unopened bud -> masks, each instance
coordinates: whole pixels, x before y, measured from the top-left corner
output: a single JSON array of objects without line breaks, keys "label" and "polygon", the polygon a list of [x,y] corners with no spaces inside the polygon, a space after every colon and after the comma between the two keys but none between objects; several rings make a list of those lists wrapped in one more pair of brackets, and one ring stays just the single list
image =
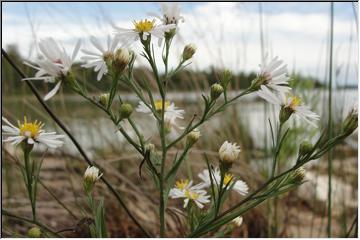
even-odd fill
[{"label": "unopened bud", "polygon": [[291,182],[294,183],[299,183],[303,181],[305,177],[306,172],[304,168],[302,167],[301,167],[297,169],[292,173]]},{"label": "unopened bud", "polygon": [[104,106],[107,106],[109,99],[109,94],[107,93],[103,94],[102,93],[99,97],[99,102],[102,106],[106,107]]},{"label": "unopened bud", "polygon": [[227,171],[237,159],[241,150],[240,151],[240,147],[235,143],[231,143],[227,141],[225,141],[222,145],[219,150],[220,162],[225,170]]},{"label": "unopened bud", "polygon": [[84,187],[86,193],[90,193],[92,190],[96,182],[96,181],[103,175],[99,173],[99,169],[94,166],[89,166],[86,170],[84,175],[84,179],[83,183]]},{"label": "unopened bud", "polygon": [[130,52],[126,49],[122,48],[120,48],[115,52],[114,56],[113,65],[116,71],[121,72],[127,67],[131,60],[132,56]]},{"label": "unopened bud", "polygon": [[294,111],[289,107],[283,106],[282,106],[279,113],[279,120],[281,124],[285,123],[290,117]]},{"label": "unopened bud", "polygon": [[226,89],[231,79],[232,75],[233,74],[229,71],[231,70],[225,70],[223,73],[223,75],[220,81],[221,86],[225,89]]},{"label": "unopened bud", "polygon": [[124,104],[121,104],[120,109],[120,117],[121,119],[125,119],[129,117],[132,113],[133,112],[133,108],[131,104],[126,103],[122,103]]},{"label": "unopened bud", "polygon": [[342,124],[342,130],[344,134],[349,135],[355,131],[357,129],[358,125],[358,111],[357,107],[353,107],[350,111],[345,119]]},{"label": "unopened bud", "polygon": [[199,130],[195,128],[195,129],[191,131],[191,132],[187,134],[187,139],[186,139],[188,147],[189,146],[191,146],[197,142],[201,135]]},{"label": "unopened bud", "polygon": [[192,58],[196,51],[196,46],[193,44],[189,44],[184,47],[184,48],[182,57],[184,61],[188,60]]},{"label": "unopened bud", "polygon": [[155,145],[151,143],[148,143],[145,147],[146,150],[151,152],[155,150]]},{"label": "unopened bud", "polygon": [[308,141],[305,141],[301,143],[299,149],[299,156],[308,154],[309,153],[312,151],[313,147],[312,143]]},{"label": "unopened bud", "polygon": [[216,100],[223,92],[224,91],[223,87],[219,84],[213,84],[211,87],[211,98],[212,100]]},{"label": "unopened bud", "polygon": [[28,230],[27,235],[30,238],[40,238],[41,236],[41,232],[40,228],[36,227],[32,227],[32,228]]}]

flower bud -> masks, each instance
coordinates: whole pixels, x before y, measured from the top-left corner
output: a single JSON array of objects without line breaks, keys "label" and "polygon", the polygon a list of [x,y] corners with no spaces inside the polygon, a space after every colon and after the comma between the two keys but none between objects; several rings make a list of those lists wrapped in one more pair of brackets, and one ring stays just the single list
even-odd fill
[{"label": "flower bud", "polygon": [[99,97],[99,102],[102,106],[106,107],[108,103],[109,99],[109,94],[107,93],[103,94],[102,93]]},{"label": "flower bud", "polygon": [[129,117],[132,113],[133,112],[133,108],[131,104],[127,103],[123,103],[122,105],[121,103],[120,110],[120,117],[121,119],[125,119]]},{"label": "flower bud", "polygon": [[299,183],[303,181],[305,177],[306,172],[304,168],[302,167],[301,167],[297,169],[293,172],[292,173],[291,179],[291,183]]},{"label": "flower bud", "polygon": [[196,51],[196,46],[193,44],[189,44],[184,47],[184,48],[182,57],[184,61],[188,60],[192,58]]},{"label": "flower bud", "polygon": [[30,238],[40,238],[41,236],[41,232],[40,228],[36,227],[32,227],[32,228],[28,230],[27,235]]},{"label": "flower bud", "polygon": [[225,89],[226,89],[231,79],[232,75],[233,74],[229,71],[231,70],[225,70],[223,73],[223,75],[220,81],[221,86]]},{"label": "flower bud", "polygon": [[130,52],[126,49],[122,48],[119,48],[115,53],[114,55],[113,66],[114,67],[116,71],[121,72],[127,67],[130,62],[132,57]]},{"label": "flower bud", "polygon": [[191,131],[191,132],[187,134],[187,139],[186,139],[188,147],[189,146],[191,146],[196,143],[201,135],[199,130],[195,128],[195,129]]},{"label": "flower bud", "polygon": [[285,123],[290,117],[294,111],[289,107],[283,106],[282,106],[279,113],[279,120],[281,124]]},{"label": "flower bud", "polygon": [[305,141],[301,143],[299,149],[299,156],[308,154],[309,153],[312,151],[313,147],[312,143],[308,141]]},{"label": "flower bud", "polygon": [[344,134],[349,135],[355,131],[357,129],[358,125],[358,111],[357,107],[353,107],[350,111],[345,119],[342,124],[342,130]]},{"label": "flower bud", "polygon": [[213,84],[211,87],[211,98],[213,101],[217,99],[223,92],[224,91],[223,87],[219,84]]},{"label": "flower bud", "polygon": [[151,152],[155,150],[155,145],[151,143],[149,143],[145,145],[145,150],[150,151]]},{"label": "flower bud", "polygon": [[99,173],[99,169],[94,166],[89,166],[86,170],[84,176],[84,183],[83,181],[84,188],[86,193],[90,193],[92,190],[96,182],[96,181],[103,175]]},{"label": "flower bud", "polygon": [[240,152],[241,151],[239,146],[236,145],[236,143],[230,143],[227,141],[225,141],[222,145],[219,150],[220,159],[220,163],[224,165],[222,166],[226,169],[225,170],[229,169],[238,157]]},{"label": "flower bud", "polygon": [[240,227],[242,224],[243,220],[244,219],[240,216],[236,218],[231,221],[233,222],[235,226]]}]

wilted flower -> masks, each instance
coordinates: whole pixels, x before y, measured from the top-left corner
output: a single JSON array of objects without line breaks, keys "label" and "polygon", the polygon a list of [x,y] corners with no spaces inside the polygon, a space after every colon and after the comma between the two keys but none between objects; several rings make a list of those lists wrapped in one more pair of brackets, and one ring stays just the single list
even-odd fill
[{"label": "wilted flower", "polygon": [[211,87],[211,98],[212,100],[216,100],[223,92],[224,91],[223,87],[219,84],[213,84]]},{"label": "wilted flower", "polygon": [[129,117],[133,111],[133,108],[131,104],[127,103],[122,103],[120,107],[120,117],[121,119],[125,119]]},{"label": "wilted flower", "polygon": [[123,48],[119,48],[115,53],[113,63],[114,68],[119,72],[121,72],[127,67],[131,60],[132,56],[132,55],[128,50]]},{"label": "wilted flower", "polygon": [[102,77],[108,73],[108,68],[112,63],[113,57],[114,59],[115,50],[119,42],[119,38],[112,38],[108,35],[106,48],[104,48],[102,44],[93,36],[91,36],[90,39],[91,42],[98,51],[99,52],[95,52],[84,49],[80,50],[88,56],[83,56],[82,59],[88,61],[88,63],[83,65],[82,66],[82,67],[89,68],[94,68],[94,72],[98,72],[97,79],[99,81],[100,81]]},{"label": "wilted flower", "polygon": [[196,47],[194,44],[189,44],[185,46],[183,52],[182,57],[184,62],[185,61],[186,61],[192,58],[195,53],[197,48]]},{"label": "wilted flower", "polygon": [[240,152],[241,151],[239,145],[238,147],[236,143],[231,143],[227,141],[225,141],[222,145],[219,150],[220,160],[223,163],[229,166],[231,166],[238,157]]},{"label": "wilted flower", "polygon": [[243,219],[240,215],[239,217],[237,217],[231,221],[238,227],[240,227],[242,225]]},{"label": "wilted flower", "polygon": [[63,47],[61,47],[57,44],[53,38],[47,38],[39,42],[39,48],[44,58],[36,62],[38,66],[35,66],[29,63],[25,62],[24,63],[29,66],[37,70],[37,71],[34,77],[21,79],[24,80],[42,80],[45,82],[56,83],[55,87],[44,97],[45,101],[49,99],[55,95],[58,91],[61,85],[62,81],[66,79],[68,73],[71,69],[73,63],[80,47],[81,42],[79,40],[75,47],[71,57],[67,54]]},{"label": "wilted flower", "polygon": [[190,200],[192,200],[199,208],[203,208],[204,204],[210,202],[209,197],[210,199],[210,196],[205,194],[207,194],[205,190],[200,189],[200,188],[199,184],[194,186],[192,186],[193,181],[185,180],[176,181],[175,188],[170,189],[169,196],[174,199],[177,198],[185,198],[184,203],[184,208],[186,208]]},{"label": "wilted flower", "polygon": [[121,39],[122,39],[129,43],[134,42],[140,39],[144,41],[147,41],[149,36],[154,36],[158,38],[159,39],[158,43],[160,47],[162,40],[165,36],[165,32],[167,32],[176,27],[176,25],[174,24],[162,25],[156,25],[154,20],[151,21],[147,19],[142,20],[138,21],[133,21],[134,27],[133,29],[127,29],[116,27],[115,26],[117,36]]},{"label": "wilted flower", "polygon": [[347,116],[343,122],[342,125],[342,129],[345,134],[349,135],[354,131],[355,131],[358,126],[358,110],[357,106],[354,106],[349,112]]},{"label": "wilted flower", "polygon": [[287,92],[291,89],[288,85],[289,79],[287,75],[287,66],[285,65],[281,67],[283,61],[278,59],[278,57],[273,58],[268,64],[267,61],[267,54],[261,66],[260,64],[260,72],[257,78],[253,81],[251,86],[253,90],[257,91],[258,96],[268,101],[269,96],[267,95],[272,95],[273,98],[276,97],[274,93],[271,90],[275,91],[279,93],[283,93]]},{"label": "wilted flower", "polygon": [[84,177],[84,183],[83,181],[85,191],[88,193],[92,191],[93,187],[98,179],[100,179],[103,174],[100,174],[99,170],[97,167],[93,166],[88,166],[88,167],[85,172]]},{"label": "wilted flower", "polygon": [[26,116],[23,123],[18,122],[18,128],[9,122],[6,118],[2,117],[2,120],[8,125],[2,125],[2,134],[8,137],[2,140],[4,142],[10,142],[14,145],[18,145],[20,143],[24,141],[28,144],[32,145],[36,143],[41,143],[51,148],[55,148],[59,147],[63,145],[62,139],[66,136],[62,135],[59,135],[54,132],[46,132],[41,128],[45,125],[37,120],[33,122],[28,122]]},{"label": "wilted flower", "polygon": [[[249,187],[248,189],[247,183],[243,181],[236,178],[231,174],[230,173],[226,173],[223,182],[223,186],[221,187],[226,188],[224,187],[230,188],[231,185],[234,184],[232,190],[233,190],[240,194],[245,196],[248,192]],[[198,174],[199,178],[204,182],[198,185],[202,188],[206,188],[211,186],[211,181],[208,169],[204,169],[203,171]],[[221,181],[221,174],[219,168],[216,168],[211,170],[212,176],[212,180],[214,184],[215,185],[219,185]]]},{"label": "wilted flower", "polygon": [[195,143],[197,142],[201,135],[199,130],[195,128],[195,129],[191,131],[191,132],[187,134],[187,143],[190,147],[191,146]]}]

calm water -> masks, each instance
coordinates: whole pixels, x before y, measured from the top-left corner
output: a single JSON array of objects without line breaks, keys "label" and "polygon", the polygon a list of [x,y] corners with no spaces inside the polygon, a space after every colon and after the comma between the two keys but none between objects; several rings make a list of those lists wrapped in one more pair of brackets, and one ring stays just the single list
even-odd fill
[{"label": "calm water", "polygon": [[[120,149],[129,147],[128,144],[123,144],[124,138],[118,133],[113,125],[104,115],[100,110],[94,110],[93,106],[85,102],[80,98],[76,96],[60,96],[49,101],[49,105],[64,122],[85,149],[91,152],[101,149],[108,148]],[[256,147],[262,147],[266,138],[270,139],[270,132],[268,124],[268,119],[274,120],[278,114],[274,107],[261,101],[257,101],[257,97],[254,93],[239,100],[234,106],[233,112],[228,109],[225,113],[218,114],[203,127],[202,131],[211,131],[220,129],[226,127],[226,123],[230,114],[235,112],[238,118],[231,121],[241,121],[243,126],[246,126],[246,130],[250,135]],[[3,114],[7,117],[21,117],[25,113],[33,119],[38,119],[47,123],[48,128],[56,128],[36,100],[32,98],[27,100],[11,99],[4,99]],[[186,122],[189,121],[193,114],[201,115],[202,103],[198,102],[202,95],[198,93],[172,93],[168,95],[168,99],[175,102],[177,106],[186,110],[185,121],[180,124],[186,127]],[[358,102],[358,93],[356,89],[354,90],[344,90],[333,93],[333,100],[334,106],[333,111],[335,120],[341,120],[352,106]],[[305,102],[312,104],[312,109],[322,116],[322,121],[326,124],[327,108],[327,95],[327,91],[311,91],[304,95]],[[137,122],[146,139],[153,137],[157,134],[156,126],[153,120],[149,115],[138,113],[134,113],[134,118]],[[136,96],[123,94],[122,96],[123,100],[130,102],[135,106],[137,102]],[[67,137],[65,146],[66,150],[74,154],[78,153],[70,141]],[[124,129],[129,129],[130,125],[124,124]],[[135,138],[134,133],[130,131],[130,136]],[[352,143],[357,143],[357,139],[353,138]],[[173,133],[172,137],[176,137],[176,133]],[[230,97],[236,93],[230,93]]]}]

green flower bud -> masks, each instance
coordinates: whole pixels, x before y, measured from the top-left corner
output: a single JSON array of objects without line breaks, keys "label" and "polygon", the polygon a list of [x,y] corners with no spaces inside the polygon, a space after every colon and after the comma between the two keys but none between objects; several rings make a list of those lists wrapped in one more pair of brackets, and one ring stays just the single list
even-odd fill
[{"label": "green flower bud", "polygon": [[125,119],[129,117],[132,113],[133,112],[133,108],[131,104],[127,103],[123,103],[122,105],[121,103],[120,110],[120,117],[121,119]]},{"label": "green flower bud", "polygon": [[191,146],[197,142],[201,135],[199,130],[195,128],[196,129],[192,130],[189,134],[188,132],[186,140],[188,146]]},{"label": "green flower bud", "polygon": [[219,84],[213,84],[211,87],[211,98],[212,100],[216,100],[223,92],[224,91],[223,87]]},{"label": "green flower bud", "polygon": [[223,76],[221,80],[220,81],[221,86],[225,89],[226,89],[231,79],[232,75],[233,74],[229,71],[231,70],[226,70],[223,72]]},{"label": "green flower bud", "polygon": [[342,124],[342,132],[347,135],[349,135],[355,131],[357,129],[358,125],[358,109],[355,107],[353,107],[350,111],[345,119]]},{"label": "green flower bud", "polygon": [[280,111],[279,114],[279,120],[281,124],[285,123],[290,117],[294,111],[289,107],[283,106],[282,106]]},{"label": "green flower bud", "polygon": [[305,177],[306,172],[304,168],[303,167],[299,167],[301,168],[296,169],[292,174],[291,178],[290,183],[299,183],[303,181]]},{"label": "green flower bud", "polygon": [[184,47],[184,48],[182,57],[184,61],[188,60],[192,58],[196,51],[196,46],[193,44],[189,44]]},{"label": "green flower bud", "polygon": [[115,70],[121,73],[127,67],[130,62],[132,58],[132,55],[127,49],[119,48],[115,53],[114,55],[113,66]]},{"label": "green flower bud", "polygon": [[36,227],[32,227],[32,228],[28,230],[27,235],[30,238],[40,238],[41,236],[41,232],[40,228]]},{"label": "green flower bud", "polygon": [[308,141],[305,141],[301,143],[299,149],[299,153],[300,157],[301,155],[305,155],[311,152],[313,148],[313,147],[312,143]]},{"label": "green flower bud", "polygon": [[99,97],[99,102],[102,106],[106,107],[108,103],[109,99],[109,94],[107,93],[103,94],[102,93]]}]

